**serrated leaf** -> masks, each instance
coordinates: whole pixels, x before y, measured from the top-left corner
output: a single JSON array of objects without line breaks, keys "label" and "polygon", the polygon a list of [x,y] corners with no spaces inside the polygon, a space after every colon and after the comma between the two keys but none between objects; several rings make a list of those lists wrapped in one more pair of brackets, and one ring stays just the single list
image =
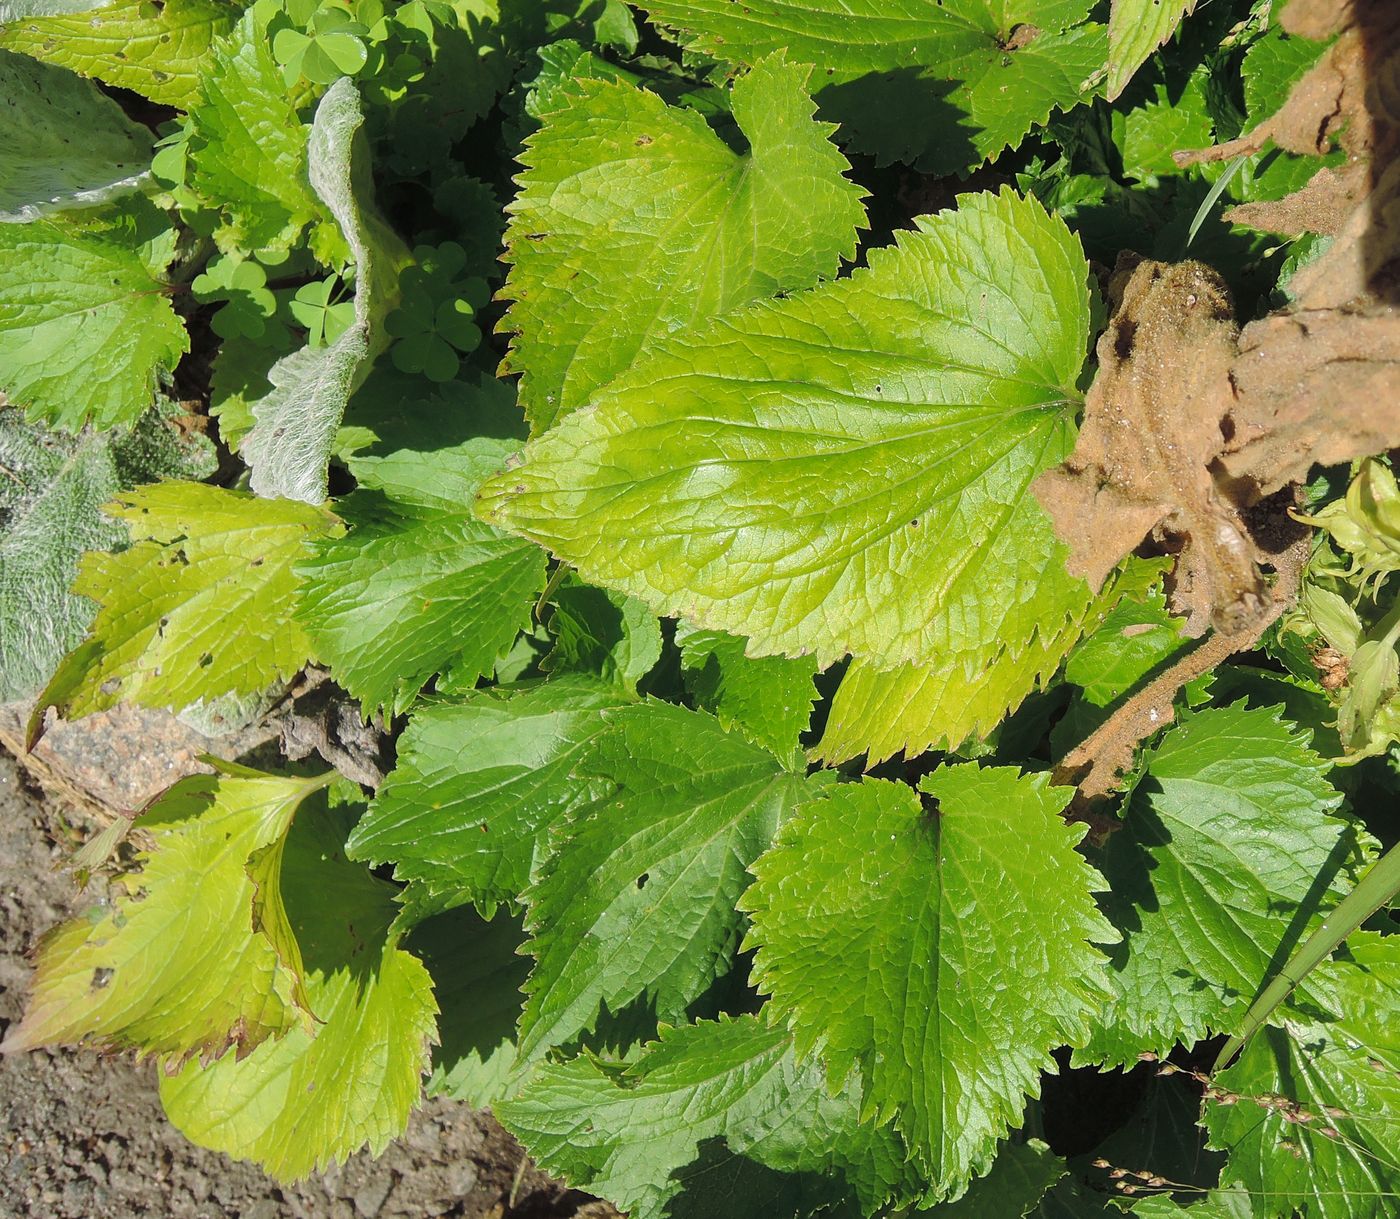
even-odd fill
[{"label": "serrated leaf", "polygon": [[490,921],[465,906],[432,917],[413,929],[404,946],[424,963],[433,980],[435,998],[439,1008],[437,1045],[433,1048],[432,1071],[425,1085],[427,1096],[445,1096],[477,1108],[495,1104],[511,1093],[507,1083],[516,1055],[515,1028],[523,1003],[523,987],[528,971],[528,959],[519,952],[525,937],[520,917],[499,909]]},{"label": "serrated leaf", "polygon": [[844,139],[883,162],[908,161],[931,173],[946,174],[969,169],[1020,140],[1038,122],[1091,96],[1107,52],[1104,26],[1083,22],[1093,5],[1086,0],[942,0],[936,5],[914,0],[750,0],[741,6],[724,0],[647,0],[644,6],[653,19],[681,30],[687,45],[727,63],[749,63],[779,48],[796,60],[819,65],[825,76],[817,78],[823,114],[840,122]]},{"label": "serrated leaf", "polygon": [[539,666],[547,673],[590,673],[635,695],[638,682],[657,664],[662,652],[662,638],[659,621],[637,599],[593,587],[571,577],[556,590],[551,598],[553,609],[547,625],[555,644]]},{"label": "serrated leaf", "polygon": [[932,1183],[933,1198],[956,1195],[993,1164],[996,1141],[1020,1120],[1026,1094],[1035,1094],[1041,1070],[1053,1070],[1052,1048],[1084,1042],[1105,992],[1102,957],[1089,943],[1113,936],[1089,896],[1098,876],[1073,850],[1083,832],[1059,817],[1072,792],[1048,786],[1048,777],[966,764],[936,770],[920,786],[940,801],[936,813],[925,811],[916,791],[876,779],[838,787],[800,808],[770,851],[752,867],[757,881],[740,902],[754,923],[746,945],[757,949],[752,978],[793,1030],[801,1057],[818,1053],[837,1087],[859,1066],[864,1079],[863,1117],[895,1124]]},{"label": "serrated leaf", "polygon": [[383,458],[357,458],[352,464],[361,488],[336,504],[350,532],[341,537],[324,537],[311,545],[311,556],[296,568],[302,584],[296,614],[320,659],[329,664],[335,679],[368,709],[383,707],[395,715],[407,709],[431,675],[449,666],[465,681],[490,672],[520,630],[529,628],[532,608],[545,582],[545,557],[537,548],[480,523],[470,512],[481,479],[499,468],[513,445],[479,438],[456,447],[427,453],[401,451]]},{"label": "serrated leaf", "polygon": [[382,321],[398,302],[398,271],[409,259],[408,251],[373,209],[369,169],[363,151],[355,152],[364,119],[359,95],[351,78],[341,77],[321,97],[308,139],[308,173],[312,188],[340,228],[355,265],[354,321],[331,345],[307,346],[277,361],[266,375],[273,391],[250,405],[255,422],[242,439],[240,451],[251,470],[250,483],[256,494],[320,504],[327,496],[327,466],[349,397],[367,375],[372,358],[388,344]]},{"label": "serrated leaf", "polygon": [[310,1021],[295,1005],[296,978],[280,961],[272,942],[254,928],[251,913],[255,889],[246,869],[251,853],[285,836],[298,805],[321,781],[245,773],[183,779],[142,816],[139,822],[154,844],[138,856],[140,871],[123,877],[114,907],[98,907],[50,932],[41,945],[31,997],[23,1019],[0,1048],[8,1052],[44,1045],[81,1043],[167,1055],[177,1062],[190,1054],[213,1059],[232,1047],[241,1052]]},{"label": "serrated leaf", "polygon": [[121,495],[109,511],[127,524],[133,545],[119,554],[91,553],[84,557],[74,589],[101,605],[87,640],[65,658],[40,698],[33,717],[36,724],[50,706],[70,720],[122,703],[179,709],[227,694],[255,694],[295,674],[312,656],[310,641],[291,615],[299,582],[293,570],[307,540],[333,532],[339,524],[327,511],[287,500],[262,500],[247,494],[197,483],[172,481],[149,485]]},{"label": "serrated leaf", "polygon": [[308,177],[308,129],[299,119],[264,29],[249,11],[228,38],[220,40],[199,66],[199,99],[190,112],[188,145],[189,185],[219,211],[222,220],[214,236],[224,252],[287,248],[321,212]]},{"label": "serrated leaf", "polygon": [[698,630],[680,623],[675,636],[681,650],[682,678],[696,706],[715,715],[724,727],[743,731],[794,767],[802,765],[799,737],[808,729],[817,692],[814,685],[817,664],[811,657],[750,657],[745,654],[746,639],[721,632]]},{"label": "serrated leaf", "polygon": [[1076,240],[1037,204],[1008,193],[963,197],[958,211],[924,219],[848,279],[773,304],[763,304],[668,340],[647,360],[525,449],[522,464],[485,483],[479,509],[483,518],[531,537],[577,567],[586,580],[634,594],[656,612],[749,637],[752,655],[814,653],[823,666],[849,651],[888,667],[927,656],[958,655],[968,673],[1004,649],[1019,654],[1040,632],[1055,632],[1083,601],[1083,582],[1069,576],[1029,483],[1069,449],[1088,325],[1087,269]]},{"label": "serrated leaf", "polygon": [[398,745],[397,762],[347,844],[353,855],[377,865],[393,862],[398,880],[418,882],[429,891],[459,895],[488,911],[498,903],[516,900],[543,859],[550,825],[610,790],[608,781],[578,773],[580,763],[605,727],[601,711],[624,701],[619,691],[585,679],[563,677],[531,686],[474,691],[458,703],[426,703],[415,710]]},{"label": "serrated leaf", "polygon": [[1276,21],[1249,47],[1242,62],[1241,67],[1246,114],[1251,125],[1262,122],[1273,115],[1282,107],[1295,83],[1304,76],[1321,55],[1327,44],[1289,33]]},{"label": "serrated leaf", "polygon": [[1159,663],[1183,647],[1187,642],[1183,634],[1185,620],[1171,615],[1167,609],[1165,596],[1160,589],[1151,589],[1143,599],[1129,597],[1122,600],[1107,614],[1098,628],[1079,643],[1065,662],[1065,680],[1080,687],[1086,700],[1096,707],[1106,707],[1130,689]]},{"label": "serrated leaf", "polygon": [[843,177],[849,165],[829,140],[831,126],[814,122],[806,84],[811,68],[787,63],[780,55],[764,60],[732,86],[733,114],[750,147],[742,156],[729,148],[695,112],[668,106],[656,95],[622,81],[584,79],[552,96],[560,103],[526,144],[520,192],[511,205],[506,241],[512,266],[504,294],[514,301],[502,325],[517,334],[505,367],[522,372],[520,398],[535,430],[542,430],[590,400],[597,389],[632,366],[643,352],[674,330],[781,292],[810,287],[855,254],[857,228],[866,222],[861,189]]},{"label": "serrated leaf", "polygon": [[1054,1154],[1039,1139],[1020,1143],[1009,1142],[1002,1145],[989,1172],[973,1182],[966,1193],[957,1200],[913,1213],[933,1219],[1020,1219],[1032,1212],[1044,1196],[1068,1171],[1064,1160]]},{"label": "serrated leaf", "polygon": [[124,486],[164,476],[200,477],[212,472],[212,455],[206,443],[189,443],[158,409],[144,417],[130,434],[84,432],[76,437],[24,423],[18,410],[0,408],[0,570],[0,702],[30,697],[44,685],[65,653],[80,642],[97,608],[90,599],[70,592],[83,552],[114,549],[125,541],[125,530],[102,515],[102,507]]},{"label": "serrated leaf", "polygon": [[63,6],[67,11],[47,16],[0,11],[0,48],[23,53],[140,94],[156,102],[182,108],[189,108],[198,98],[197,71],[215,40],[227,33],[238,19],[240,9],[221,0],[166,0],[158,6],[145,0],[118,0],[112,3],[80,9]]},{"label": "serrated leaf", "polygon": [[[521,1095],[497,1107],[497,1114],[544,1168],[614,1203],[636,1219],[658,1219],[678,1213],[671,1201],[681,1194],[712,1190],[713,1167],[701,1153],[706,1144],[722,1139],[730,1157],[741,1157],[778,1171],[820,1174],[824,1179],[807,1184],[807,1215],[855,1195],[864,1213],[873,1213],[902,1187],[905,1152],[892,1130],[858,1125],[859,1083],[831,1096],[817,1064],[797,1062],[790,1034],[750,1016],[662,1029],[659,1038],[623,1065],[584,1056],[539,1068]],[[764,1196],[734,1198],[719,1212],[733,1219],[768,1219],[777,1214]],[[725,1177],[744,1169],[730,1164]]]},{"label": "serrated leaf", "polygon": [[1197,0],[1112,0],[1108,30],[1109,45],[1107,95],[1110,101],[1116,99],[1142,64],[1171,37],[1183,19],[1195,9]]},{"label": "serrated leaf", "polygon": [[1155,73],[1144,99],[1139,105],[1115,107],[1111,113],[1113,139],[1121,154],[1123,177],[1146,182],[1155,176],[1182,172],[1171,157],[1174,151],[1207,147],[1213,142],[1214,127],[1207,90],[1210,86],[1209,74],[1202,68],[1171,87]]},{"label": "serrated leaf", "polygon": [[1016,709],[1031,692],[1051,679],[1068,649],[1108,613],[1120,597],[1140,595],[1160,576],[1159,564],[1134,559],[1095,597],[1083,588],[1083,611],[1070,617],[1055,633],[1039,634],[1025,651],[996,653],[981,671],[969,677],[956,657],[944,657],[932,664],[906,665],[885,672],[859,659],[850,664],[833,700],[817,755],[829,764],[865,754],[867,769],[900,752],[911,758],[933,747],[954,748],[988,733],[1007,714]]},{"label": "serrated leaf", "polygon": [[1341,1019],[1322,1024],[1288,1008],[1281,1012],[1284,1027],[1262,1029],[1247,1045],[1239,1061],[1215,1081],[1233,1104],[1208,1103],[1205,1120],[1213,1146],[1230,1153],[1221,1185],[1243,1187],[1254,1201],[1253,1219],[1390,1219],[1400,1192],[1400,1159],[1396,1153],[1396,1114],[1400,1112],[1400,1043],[1395,1016],[1400,999],[1400,937],[1357,932],[1346,942],[1349,959],[1330,962],[1317,971],[1335,994]]},{"label": "serrated leaf", "polygon": [[[1024,649],[988,652],[969,661],[982,667],[969,676],[964,659],[950,654],[931,664],[906,664],[886,671],[858,658],[850,664],[835,695],[817,755],[830,764],[865,754],[867,769],[900,752],[911,758],[933,747],[952,749],[987,734],[1009,712],[1054,675],[1066,653],[1119,596],[1126,581],[1121,580],[1095,596],[1084,586],[1077,601],[1080,608],[1054,630],[1037,634]],[[1045,546],[1054,551],[1048,521],[1033,521],[1027,533],[1045,536]]]},{"label": "serrated leaf", "polygon": [[519,1032],[521,1063],[527,1063],[593,1025],[602,1004],[612,1013],[643,997],[660,1021],[675,1021],[731,965],[744,925],[733,904],[750,882],[747,865],[762,852],[807,785],[804,777],[788,773],[772,754],[742,737],[726,733],[711,716],[666,704],[650,702],[602,712],[607,726],[573,767],[576,776],[610,783],[612,792],[572,812],[551,838],[551,853],[525,895],[531,954],[536,958]]},{"label": "serrated leaf", "polygon": [[7,170],[0,186],[0,223],[26,222],[51,211],[97,204],[136,188],[149,171],[153,140],[149,130],[132,122],[111,99],[101,94],[94,85],[63,69],[39,63],[27,57],[0,51],[0,96],[7,105],[4,125],[0,127],[0,156]]},{"label": "serrated leaf", "polygon": [[0,390],[31,418],[74,431],[90,420],[99,430],[132,424],[152,407],[158,366],[172,369],[189,345],[186,329],[171,307],[168,287],[147,266],[139,249],[93,232],[79,233],[45,219],[23,224],[0,224]]},{"label": "serrated leaf", "polygon": [[1259,1213],[1255,1208],[1248,1192],[1242,1189],[1211,1190],[1194,1199],[1189,1206],[1183,1206],[1164,1195],[1145,1199],[1136,1203],[1129,1212],[1138,1219],[1256,1219]]},{"label": "serrated leaf", "polygon": [[341,847],[347,827],[345,810],[328,810],[322,815],[297,820],[286,843],[281,880],[289,923],[302,950],[307,998],[318,1022],[311,1032],[298,1028],[240,1058],[230,1053],[206,1066],[193,1062],[160,1080],[161,1100],[171,1120],[191,1141],[261,1165],[270,1175],[284,1181],[300,1179],[344,1160],[366,1144],[375,1155],[403,1131],[421,1093],[421,1077],[428,1066],[437,1010],[429,974],[417,958],[396,945],[389,931],[396,913],[393,887],[345,860]]},{"label": "serrated leaf", "polygon": [[1351,887],[1347,871],[1357,856],[1356,830],[1334,815],[1342,799],[1324,777],[1329,764],[1307,748],[1305,735],[1280,719],[1278,709],[1253,710],[1237,706],[1187,713],[1145,760],[1145,774],[1134,790],[1121,828],[1111,836],[1100,861],[1110,888],[1102,904],[1124,939],[1109,951],[1116,993],[1090,1043],[1076,1055],[1076,1061],[1127,1066],[1145,1049],[1165,1056],[1178,1041],[1189,1045],[1214,1033],[1233,1031],[1259,987],[1327,909]]}]

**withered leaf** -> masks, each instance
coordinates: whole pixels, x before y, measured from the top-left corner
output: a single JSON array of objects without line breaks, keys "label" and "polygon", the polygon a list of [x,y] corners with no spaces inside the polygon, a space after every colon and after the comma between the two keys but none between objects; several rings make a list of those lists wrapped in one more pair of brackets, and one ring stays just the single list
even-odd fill
[{"label": "withered leaf", "polygon": [[1069,460],[1038,478],[1033,490],[1071,548],[1070,569],[1098,588],[1116,563],[1150,536],[1179,551],[1174,600],[1195,635],[1209,623],[1229,635],[1248,631],[1267,603],[1266,586],[1256,561],[1260,557],[1228,489],[1219,485],[1211,466],[1231,435],[1226,391],[1238,335],[1228,290],[1220,276],[1205,264],[1144,262],[1119,268],[1109,289],[1116,310],[1097,347],[1100,369],[1087,398],[1082,430]]}]

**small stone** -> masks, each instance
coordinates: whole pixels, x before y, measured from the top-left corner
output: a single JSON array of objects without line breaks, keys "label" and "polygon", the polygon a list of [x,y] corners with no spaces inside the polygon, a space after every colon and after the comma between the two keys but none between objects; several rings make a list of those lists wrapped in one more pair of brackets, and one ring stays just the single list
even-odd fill
[{"label": "small stone", "polygon": [[356,1214],[364,1219],[373,1219],[380,1214],[395,1184],[391,1178],[381,1177],[369,1181],[356,1192],[353,1198],[353,1202]]}]

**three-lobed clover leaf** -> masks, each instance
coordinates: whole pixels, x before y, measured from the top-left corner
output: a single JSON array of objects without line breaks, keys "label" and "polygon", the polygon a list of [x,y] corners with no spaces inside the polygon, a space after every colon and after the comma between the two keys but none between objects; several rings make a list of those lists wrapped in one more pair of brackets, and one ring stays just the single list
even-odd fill
[{"label": "three-lobed clover leaf", "polygon": [[354,299],[347,299],[344,283],[339,276],[328,276],[299,286],[287,304],[287,311],[297,323],[306,329],[308,346],[322,347],[334,344],[354,321]]},{"label": "three-lobed clover leaf", "polygon": [[489,299],[489,291],[483,279],[462,275],[467,263],[466,252],[459,244],[451,242],[436,247],[420,246],[413,251],[414,262],[405,268],[400,278],[401,304],[385,318],[385,332],[395,340],[389,354],[396,368],[408,373],[421,373],[431,381],[442,383],[454,379],[461,366],[460,355],[469,354],[479,346],[482,336],[474,315]]},{"label": "three-lobed clover leaf", "polygon": [[191,292],[200,303],[227,302],[211,317],[210,326],[218,336],[226,339],[241,336],[252,339],[262,338],[276,312],[277,299],[267,285],[266,271],[257,261],[233,255],[224,255],[211,260],[205,270],[191,282]]}]

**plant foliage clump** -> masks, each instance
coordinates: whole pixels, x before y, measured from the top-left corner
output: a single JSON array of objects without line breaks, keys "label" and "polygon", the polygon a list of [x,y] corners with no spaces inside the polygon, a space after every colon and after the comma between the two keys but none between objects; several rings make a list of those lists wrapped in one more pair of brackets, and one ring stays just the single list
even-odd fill
[{"label": "plant foliage clump", "polygon": [[425,1094],[490,1108],[545,1169],[639,1218],[853,1216],[1383,1219],[1400,1207],[1396,798],[1400,793],[1399,232],[1400,20],[1379,0],[1336,11],[1319,0],[938,0],[262,0],[0,1],[0,560],[0,698],[23,708],[33,748],[51,724],[119,706],[291,717],[313,695],[353,726],[362,756],[322,739],[323,764],[215,759],[83,850],[79,866],[104,872],[110,898],[42,941],[27,1010],[0,1049],[83,1044],[156,1058],[168,1117],[190,1138],[293,1180],[395,1139]]}]

